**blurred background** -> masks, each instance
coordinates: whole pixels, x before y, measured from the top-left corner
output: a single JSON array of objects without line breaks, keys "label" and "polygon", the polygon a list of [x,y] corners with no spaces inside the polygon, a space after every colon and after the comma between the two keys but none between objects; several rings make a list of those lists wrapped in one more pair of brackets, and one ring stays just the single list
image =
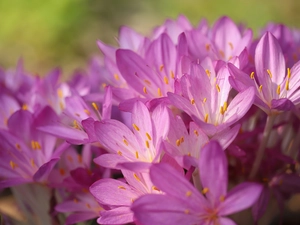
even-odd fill
[{"label": "blurred background", "polygon": [[227,15],[237,22],[243,22],[257,33],[258,29],[270,21],[283,23],[295,27],[300,27],[300,0],[287,0],[283,1],[275,0],[216,0],[212,1],[202,0],[151,0],[147,1],[135,0],[54,0],[49,1],[31,0],[0,0],[0,66],[6,69],[15,66],[17,61],[21,56],[24,60],[26,70],[31,73],[43,75],[57,65],[63,69],[65,76],[75,69],[85,67],[91,56],[101,54],[96,45],[96,40],[101,39],[107,43],[116,44],[115,38],[117,37],[119,27],[124,24],[132,27],[143,34],[149,33],[152,28],[160,24],[167,18],[175,18],[180,14],[186,15],[195,26],[203,18],[207,18],[210,24],[223,15]]}]

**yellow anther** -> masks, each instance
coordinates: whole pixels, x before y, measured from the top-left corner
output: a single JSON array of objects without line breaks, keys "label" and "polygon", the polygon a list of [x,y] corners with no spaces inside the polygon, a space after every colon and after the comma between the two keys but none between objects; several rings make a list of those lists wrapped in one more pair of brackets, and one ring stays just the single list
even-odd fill
[{"label": "yellow anther", "polygon": [[86,206],[89,210],[91,207],[89,203],[86,203]]},{"label": "yellow anther", "polygon": [[143,87],[143,91],[146,95],[147,94],[147,90],[145,86]]},{"label": "yellow anther", "polygon": [[219,52],[222,58],[223,57],[224,58],[225,57],[225,53],[221,50]]},{"label": "yellow anther", "polygon": [[287,68],[287,74],[288,80],[291,76],[290,68]]},{"label": "yellow anther", "polygon": [[136,173],[133,174],[134,178],[138,181],[141,181],[139,177],[138,177]]},{"label": "yellow anther", "polygon": [[118,186],[118,189],[126,190],[127,189],[123,186]]},{"label": "yellow anther", "polygon": [[260,93],[262,91],[262,87],[264,86],[260,85],[259,88]]},{"label": "yellow anther", "polygon": [[159,70],[161,73],[163,71],[164,67],[164,65],[160,65]]},{"label": "yellow anther", "polygon": [[139,157],[139,155],[137,151],[136,150],[135,155],[136,159],[140,158]]},{"label": "yellow anther", "polygon": [[146,79],[143,81],[147,84],[146,85],[150,86],[151,84],[152,83],[148,80]]},{"label": "yellow anther", "polygon": [[186,196],[189,197],[193,194],[192,193],[190,190],[186,192]]},{"label": "yellow anther", "polygon": [[228,104],[226,100],[223,105],[224,112],[227,111]]},{"label": "yellow anther", "polygon": [[108,85],[105,83],[103,83],[101,84],[102,88],[104,88]]},{"label": "yellow anther", "polygon": [[171,78],[174,79],[175,77],[175,75],[173,71],[171,69],[170,74]]},{"label": "yellow anther", "polygon": [[15,169],[17,166],[17,164],[12,161],[10,161],[10,165],[12,169]]},{"label": "yellow anther", "polygon": [[188,151],[187,156],[191,156],[191,153],[189,152]]},{"label": "yellow anther", "polygon": [[276,91],[279,96],[280,94],[281,89],[280,85],[278,85]]},{"label": "yellow anther", "polygon": [[207,99],[208,98],[204,98],[203,101],[203,103],[206,103]]},{"label": "yellow anther", "polygon": [[208,120],[209,115],[207,114],[205,114],[204,120],[207,124]]},{"label": "yellow anther", "polygon": [[218,92],[220,92],[220,88],[218,84],[216,84],[216,88]]},{"label": "yellow anther", "polygon": [[114,74],[114,76],[115,80],[119,81],[120,79],[118,75],[119,74]]},{"label": "yellow anther", "polygon": [[185,209],[184,212],[186,214],[190,214],[190,210],[189,209]]},{"label": "yellow anther", "polygon": [[84,112],[88,115],[90,115],[91,114],[89,110],[85,109],[84,108]]},{"label": "yellow anther", "polygon": [[220,112],[219,110],[220,114],[224,115],[224,111],[225,112],[223,108],[223,106],[220,107]]},{"label": "yellow anther", "polygon": [[169,82],[168,78],[165,76],[164,75],[164,80],[165,84],[168,84]]},{"label": "yellow anther", "polygon": [[30,163],[33,168],[35,165],[34,159],[30,159]]},{"label": "yellow anther", "polygon": [[97,111],[99,111],[99,109],[96,103],[94,102],[92,102],[92,104],[93,108]]},{"label": "yellow anther", "polygon": [[256,73],[252,72],[251,71],[250,78],[253,79],[254,79],[254,74]]},{"label": "yellow anther", "polygon": [[156,186],[152,186],[152,190],[159,191],[161,190],[156,187]]},{"label": "yellow anther", "polygon": [[117,152],[118,155],[122,156],[122,153],[119,149]]},{"label": "yellow anther", "polygon": [[149,142],[147,139],[145,142],[146,147],[149,148],[150,147]]},{"label": "yellow anther", "polygon": [[78,124],[77,120],[73,120],[73,128],[77,129],[81,129],[80,128]]},{"label": "yellow anther", "polygon": [[230,42],[228,43],[231,49],[232,51],[233,49],[234,48],[232,43]]},{"label": "yellow anther", "polygon": [[125,139],[123,139],[124,144],[127,146],[128,146],[128,141]]},{"label": "yellow anther", "polygon": [[289,88],[289,80],[287,80],[285,86],[285,88],[288,92]]},{"label": "yellow anther", "polygon": [[59,98],[63,98],[63,91],[60,89],[58,89],[57,92],[57,94]]},{"label": "yellow anther", "polygon": [[32,140],[31,142],[31,146],[33,150],[40,150],[41,148],[40,144],[39,143],[39,142]]},{"label": "yellow anther", "polygon": [[146,133],[146,137],[149,139],[147,140],[152,140],[151,135],[147,132]]},{"label": "yellow anther", "polygon": [[206,194],[210,191],[209,190],[206,186],[204,189],[203,187],[202,194]]},{"label": "yellow anther", "polygon": [[140,130],[138,126],[136,124],[132,124],[132,125],[136,131],[139,131]]},{"label": "yellow anther", "polygon": [[28,105],[27,104],[23,104],[22,106],[22,110],[28,110]]},{"label": "yellow anther", "polygon": [[190,102],[193,106],[195,104],[195,100],[192,98],[190,101]]},{"label": "yellow anther", "polygon": [[194,134],[197,136],[199,136],[199,134],[197,130],[194,130]]},{"label": "yellow anther", "polygon": [[176,145],[179,146],[181,144],[180,139],[177,139],[176,141]]},{"label": "yellow anther", "polygon": [[62,168],[60,168],[59,171],[60,175],[64,176],[65,174],[65,170]]},{"label": "yellow anther", "polygon": [[205,71],[208,77],[210,78],[211,73],[207,68]]},{"label": "yellow anther", "polygon": [[267,72],[271,79],[272,79],[272,74],[270,70],[268,69],[267,68]]},{"label": "yellow anther", "polygon": [[219,199],[222,203],[223,202],[225,201],[225,196],[221,195]]},{"label": "yellow anther", "polygon": [[157,92],[159,97],[163,96],[162,95],[161,89],[159,88],[158,87]]},{"label": "yellow anther", "polygon": [[205,47],[208,52],[210,49],[210,44],[206,44]]}]

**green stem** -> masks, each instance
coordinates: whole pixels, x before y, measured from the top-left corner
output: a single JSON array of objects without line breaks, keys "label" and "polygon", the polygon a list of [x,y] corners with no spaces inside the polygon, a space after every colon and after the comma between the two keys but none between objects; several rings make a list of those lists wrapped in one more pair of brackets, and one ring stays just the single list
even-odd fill
[{"label": "green stem", "polygon": [[256,175],[258,171],[261,164],[262,160],[264,156],[264,152],[269,139],[270,134],[275,120],[276,116],[275,114],[270,114],[267,119],[263,134],[263,136],[254,162],[252,168],[251,173],[250,171],[249,179],[253,179]]}]

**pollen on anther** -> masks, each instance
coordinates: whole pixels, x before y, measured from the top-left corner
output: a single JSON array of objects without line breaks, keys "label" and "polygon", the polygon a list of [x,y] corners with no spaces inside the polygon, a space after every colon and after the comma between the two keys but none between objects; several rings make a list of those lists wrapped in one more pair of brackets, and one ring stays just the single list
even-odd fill
[{"label": "pollen on anther", "polygon": [[150,147],[149,142],[147,139],[145,142],[146,147],[149,148]]},{"label": "pollen on anther", "polygon": [[181,137],[180,139],[180,143],[183,143],[184,141],[184,137]]},{"label": "pollen on anther", "polygon": [[63,98],[63,91],[60,89],[58,89],[57,92],[57,94],[59,98]]},{"label": "pollen on anther", "polygon": [[119,189],[125,190],[127,189],[123,186],[118,186]]},{"label": "pollen on anther", "polygon": [[190,190],[186,192],[186,196],[189,197],[193,194],[192,193]]},{"label": "pollen on anther", "polygon": [[204,194],[208,193],[209,190],[206,186],[204,189],[203,187],[202,194]]},{"label": "pollen on anther", "polygon": [[208,98],[204,98],[203,101],[203,103],[206,103],[207,99]]},{"label": "pollen on anther", "polygon": [[152,190],[159,191],[160,191],[156,186],[152,186]]},{"label": "pollen on anther", "polygon": [[195,104],[195,100],[192,98],[190,101],[193,106]]},{"label": "pollen on anther", "polygon": [[207,124],[208,120],[209,115],[207,114],[205,114],[204,120]]},{"label": "pollen on anther", "polygon": [[86,207],[90,209],[91,207],[89,203],[86,203]]},{"label": "pollen on anther", "polygon": [[140,158],[139,157],[139,155],[137,151],[136,150],[135,155],[136,159]]},{"label": "pollen on anther", "polygon": [[210,49],[210,44],[206,44],[205,47],[208,52]]},{"label": "pollen on anther", "polygon": [[287,74],[288,80],[291,76],[290,68],[287,68]]},{"label": "pollen on anther", "polygon": [[91,114],[89,110],[85,109],[84,108],[84,112],[88,115],[90,115]]},{"label": "pollen on anther", "polygon": [[152,139],[149,133],[147,131],[146,133],[146,138],[147,136],[148,140],[152,140]]},{"label": "pollen on anther", "polygon": [[165,84],[168,84],[169,82],[168,78],[165,76],[164,75],[164,80]]},{"label": "pollen on anther", "polygon": [[12,169],[15,169],[17,166],[17,164],[12,161],[10,161],[10,165]]},{"label": "pollen on anther", "polygon": [[157,92],[159,97],[163,96],[162,95],[161,89],[159,88],[158,87]]},{"label": "pollen on anther", "polygon": [[232,51],[234,47],[232,43],[230,42],[228,43],[231,49]]},{"label": "pollen on anther", "polygon": [[93,101],[92,105],[95,110],[98,111],[99,109],[96,103],[94,102]]},{"label": "pollen on anther", "polygon": [[287,80],[285,86],[285,88],[288,92],[289,88],[289,80]]},{"label": "pollen on anther", "polygon": [[170,74],[171,78],[174,79],[175,77],[174,73],[171,69]]},{"label": "pollen on anther", "polygon": [[272,74],[270,70],[268,69],[267,68],[267,72],[271,79],[272,79]]},{"label": "pollen on anther", "polygon": [[123,139],[124,144],[127,146],[128,146],[128,141],[125,139]]},{"label": "pollen on anther", "polygon": [[181,142],[180,139],[177,139],[176,142],[176,146],[180,146]]},{"label": "pollen on anther", "polygon": [[251,72],[250,77],[252,79],[254,79],[254,72]]},{"label": "pollen on anther", "polygon": [[119,149],[117,152],[118,155],[122,156],[122,153]]},{"label": "pollen on anther", "polygon": [[33,168],[35,165],[34,159],[30,159],[30,163]]},{"label": "pollen on anther", "polygon": [[143,91],[146,95],[147,94],[147,90],[145,86],[143,87]]},{"label": "pollen on anther", "polygon": [[208,77],[210,78],[211,73],[207,68],[205,71]]},{"label": "pollen on anther", "polygon": [[146,85],[150,86],[151,84],[152,83],[148,80],[146,79],[143,81],[147,84]]},{"label": "pollen on anther", "polygon": [[78,124],[77,120],[73,120],[73,128],[77,129],[81,129],[80,128]]},{"label": "pollen on anther", "polygon": [[260,85],[259,88],[260,93],[262,91],[262,87],[264,86]]},{"label": "pollen on anther", "polygon": [[23,104],[22,106],[22,110],[28,110],[28,105],[27,104]]},{"label": "pollen on anther", "polygon": [[61,176],[64,176],[65,174],[65,170],[62,168],[60,168],[59,171]]},{"label": "pollen on anther", "polygon": [[190,210],[189,209],[185,209],[184,212],[185,214],[189,214],[190,212]]},{"label": "pollen on anther", "polygon": [[140,130],[138,126],[136,124],[132,124],[132,125],[136,131],[139,131]]},{"label": "pollen on anther", "polygon": [[281,91],[280,85],[278,85],[276,91],[278,95],[280,95],[280,91]]},{"label": "pollen on anther", "polygon": [[15,145],[18,150],[21,150],[21,148],[20,144],[16,143]]},{"label": "pollen on anther", "polygon": [[226,201],[225,200],[225,196],[221,195],[219,200],[222,202]]},{"label": "pollen on anther", "polygon": [[216,84],[216,88],[218,92],[220,92],[220,88],[218,84]]},{"label": "pollen on anther", "polygon": [[136,173],[133,174],[134,178],[138,181],[141,181],[139,177],[138,177]]},{"label": "pollen on anther", "polygon": [[194,134],[197,136],[199,136],[199,134],[197,130],[194,130]]}]

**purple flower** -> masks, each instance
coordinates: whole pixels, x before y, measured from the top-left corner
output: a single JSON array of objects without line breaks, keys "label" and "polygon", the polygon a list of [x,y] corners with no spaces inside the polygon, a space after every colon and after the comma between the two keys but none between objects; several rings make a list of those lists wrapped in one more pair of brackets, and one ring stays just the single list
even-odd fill
[{"label": "purple flower", "polygon": [[202,187],[202,194],[187,180],[166,164],[156,164],[151,167],[150,174],[152,181],[156,187],[165,193],[165,195],[146,195],[141,197],[134,202],[132,208],[136,219],[143,225],[152,224],[212,224],[229,225],[236,224],[230,219],[225,217],[229,215],[245,209],[253,205],[258,198],[262,190],[262,186],[256,183],[244,182],[235,187],[227,193],[228,176],[227,171],[227,160],[224,152],[217,142],[210,142],[202,150],[199,162],[199,167],[200,179]]}]

